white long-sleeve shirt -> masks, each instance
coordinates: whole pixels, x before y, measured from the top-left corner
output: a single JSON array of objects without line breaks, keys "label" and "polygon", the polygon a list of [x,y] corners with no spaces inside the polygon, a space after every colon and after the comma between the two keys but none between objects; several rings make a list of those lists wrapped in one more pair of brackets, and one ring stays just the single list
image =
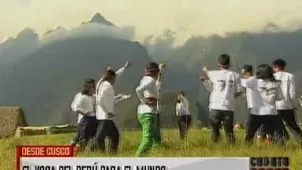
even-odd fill
[{"label": "white long-sleeve shirt", "polygon": [[[95,116],[95,109],[94,111],[95,105],[95,97],[93,96],[84,95],[81,93],[77,93],[74,98],[73,103],[72,101],[71,107],[72,111],[77,112],[75,111],[80,111],[84,113],[89,112],[91,112],[86,116]],[[80,114],[78,116],[78,123],[80,122],[83,116],[84,115]]]},{"label": "white long-sleeve shirt", "polygon": [[[156,98],[158,101],[159,97],[159,91],[161,86],[161,82],[160,81],[155,79],[150,76],[145,76],[141,79],[140,84],[136,89],[136,92],[138,97],[141,102],[142,103],[146,103],[146,98]],[[148,105],[144,104],[140,104],[138,107],[138,114],[145,113],[154,113],[158,114],[159,113],[158,109],[158,105],[157,103],[157,108],[151,107]]]},{"label": "white long-sleeve shirt", "polygon": [[241,87],[240,77],[238,73],[228,70],[212,70],[214,71],[209,71],[208,70],[207,75],[209,79],[212,83],[213,84],[213,88],[211,92],[210,99],[209,109],[213,110],[217,110],[234,111],[235,105],[235,95],[237,92],[241,92],[242,88]]},{"label": "white long-sleeve shirt", "polygon": [[190,115],[189,109],[189,105],[187,99],[185,98],[183,98],[181,102],[176,104],[176,116],[181,116]]},{"label": "white long-sleeve shirt", "polygon": [[[81,94],[81,92],[80,92],[76,94],[71,104],[71,108],[73,112],[76,112],[75,107],[75,102],[77,99]],[[78,118],[77,122],[78,124],[81,120],[83,116],[84,115],[78,114]]]},{"label": "white long-sleeve shirt", "polygon": [[282,90],[281,92],[280,84],[277,82],[265,81],[260,79],[248,78],[245,82],[245,87],[250,89],[253,90],[253,98],[252,102],[253,107],[251,109],[251,114],[256,115],[277,115],[276,102],[277,101],[279,101],[283,99]]},{"label": "white long-sleeve shirt", "polygon": [[[115,104],[116,104],[121,101],[130,97],[131,96],[125,95],[119,96],[115,96],[115,94],[113,86],[107,81],[103,81],[100,85],[96,95],[96,116],[97,120],[103,120],[110,119],[108,120],[114,119],[116,113],[115,112]],[[114,114],[114,117],[110,117],[109,118],[108,113],[110,113]]]},{"label": "white long-sleeve shirt", "polygon": [[297,103],[296,94],[296,90],[294,76],[293,74],[286,72],[278,72],[274,73],[274,75],[277,80],[281,81],[281,88],[284,98],[284,100],[278,101],[276,103],[277,110],[288,110],[293,109],[296,107]]}]

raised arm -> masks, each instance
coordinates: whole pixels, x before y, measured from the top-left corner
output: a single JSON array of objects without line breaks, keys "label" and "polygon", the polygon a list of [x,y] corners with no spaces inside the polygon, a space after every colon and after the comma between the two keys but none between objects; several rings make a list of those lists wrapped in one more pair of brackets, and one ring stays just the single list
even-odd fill
[{"label": "raised arm", "polygon": [[131,63],[128,61],[127,61],[124,66],[119,69],[115,72],[117,76],[117,77],[121,77],[121,76],[125,71],[125,70],[131,66]]},{"label": "raised arm", "polygon": [[206,68],[208,67],[203,67],[203,74],[204,72],[205,76],[200,76],[199,78],[203,83],[206,89],[210,92],[212,92],[213,88],[213,84],[210,79],[208,75],[210,75],[212,74],[208,72],[210,71]]}]

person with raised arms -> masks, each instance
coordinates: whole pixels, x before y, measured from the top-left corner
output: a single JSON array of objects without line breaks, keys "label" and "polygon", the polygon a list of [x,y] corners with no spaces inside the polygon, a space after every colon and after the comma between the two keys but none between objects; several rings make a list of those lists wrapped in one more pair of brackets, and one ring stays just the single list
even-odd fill
[{"label": "person with raised arms", "polygon": [[213,70],[209,71],[205,66],[203,70],[206,74],[205,78],[201,75],[200,80],[204,82],[207,80],[212,87],[211,91],[209,108],[210,110],[210,123],[212,131],[211,138],[213,142],[217,142],[220,138],[220,129],[223,121],[224,128],[228,142],[231,144],[235,144],[235,138],[233,130],[233,125],[235,102],[235,97],[239,96],[242,92],[239,74],[233,71],[229,70],[230,66],[230,56],[226,54],[221,54],[217,59],[217,63],[220,70]]},{"label": "person with raised arms", "polygon": [[284,142],[281,134],[279,133],[281,128],[280,123],[280,118],[277,111],[276,106],[276,102],[283,100],[283,97],[279,82],[275,78],[273,74],[273,70],[268,64],[263,64],[258,66],[255,77],[248,77],[245,72],[242,77],[247,79],[241,81],[245,87],[253,91],[252,106],[249,118],[247,124],[247,128],[245,138],[245,143],[250,145],[253,141],[253,138],[257,130],[260,126],[264,126],[268,134],[269,141],[273,140],[273,143],[283,144]]},{"label": "person with raised arms", "polygon": [[137,112],[138,121],[141,125],[142,131],[142,135],[140,144],[135,155],[137,157],[141,156],[147,152],[152,146],[154,142],[154,138],[159,135],[158,132],[158,127],[155,123],[155,119],[157,115],[158,109],[159,89],[160,85],[159,76],[160,68],[157,63],[151,62],[146,66],[145,71],[145,76],[141,79],[140,84],[136,89],[137,96],[141,103],[138,107]]},{"label": "person with raised arms", "polygon": [[[125,71],[127,69],[131,66],[131,63],[128,61],[126,61],[125,65],[119,69],[115,72],[117,76],[117,77],[121,77],[121,76]],[[73,146],[76,146],[79,142],[79,138],[81,130],[77,130],[77,131],[75,135],[75,136],[71,142],[72,147]],[[82,114],[78,114],[78,118],[77,122],[78,128],[81,128],[80,124],[79,124],[83,116]],[[76,94],[73,100],[74,101],[78,100],[77,99],[81,94],[81,92],[80,92]],[[101,78],[97,83],[96,86],[99,86],[100,83],[103,79],[103,74]],[[72,102],[71,104],[71,108],[75,113],[74,108],[74,102]],[[111,68],[111,66],[107,66],[106,69],[106,70],[110,70]],[[95,97],[96,95],[97,94],[92,95]]]},{"label": "person with raised arms", "polygon": [[[242,77],[244,77],[241,82],[242,83],[242,87],[246,88],[246,96],[248,112],[246,121],[245,126],[247,130],[248,123],[248,119],[250,115],[251,110],[253,106],[253,101],[254,91],[252,89],[248,88],[245,87],[245,79],[256,79],[254,75],[253,74],[253,67],[250,65],[244,65],[242,68]],[[267,137],[266,135],[267,135],[265,131],[264,130],[263,126],[262,126],[258,129],[257,134],[257,141],[259,141],[259,142],[263,139]]]},{"label": "person with raised arms", "polygon": [[95,134],[91,148],[92,151],[99,150],[102,152],[105,152],[105,138],[108,137],[110,142],[109,152],[114,154],[117,152],[119,143],[119,132],[114,122],[113,121],[116,115],[115,110],[115,104],[122,100],[126,99],[130,97],[130,95],[119,95],[115,96],[114,88],[116,77],[116,73],[111,70],[107,70],[104,74],[103,79],[99,83],[96,90],[96,118],[98,122],[98,126]]}]

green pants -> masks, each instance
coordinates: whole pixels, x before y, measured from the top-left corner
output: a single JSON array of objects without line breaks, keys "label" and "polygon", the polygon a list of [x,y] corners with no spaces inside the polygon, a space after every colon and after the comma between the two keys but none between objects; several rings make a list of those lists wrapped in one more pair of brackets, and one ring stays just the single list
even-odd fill
[{"label": "green pants", "polygon": [[142,114],[138,114],[138,120],[141,125],[142,131],[142,135],[140,144],[135,156],[139,157],[146,153],[152,146],[153,142],[154,126],[154,121],[155,115],[150,113],[144,113]]},{"label": "green pants", "polygon": [[154,123],[153,130],[154,128],[153,133],[153,143],[154,145],[158,145],[161,144],[161,140],[160,125],[160,119],[159,114],[155,114],[154,117]]}]

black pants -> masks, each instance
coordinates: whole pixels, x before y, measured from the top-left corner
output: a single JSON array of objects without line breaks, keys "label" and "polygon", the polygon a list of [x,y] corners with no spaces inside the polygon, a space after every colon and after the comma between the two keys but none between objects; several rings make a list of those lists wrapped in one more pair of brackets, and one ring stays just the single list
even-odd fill
[{"label": "black pants", "polygon": [[75,146],[79,143],[80,131],[81,126],[79,122],[77,125],[77,130],[75,135],[71,143],[72,146]]},{"label": "black pants", "polygon": [[113,121],[114,120],[98,120],[98,127],[94,137],[93,143],[91,149],[92,151],[99,150],[102,152],[104,152],[106,151],[105,146],[105,138],[108,137],[110,143],[109,152],[114,153],[116,153],[118,148],[119,142],[119,132]]},{"label": "black pants", "polygon": [[78,131],[76,135],[77,137],[78,135],[79,147],[79,151],[83,151],[87,145],[88,141],[93,138],[97,129],[97,124],[96,117],[94,116],[84,116],[81,120],[78,127]]},{"label": "black pants", "polygon": [[[290,109],[292,110],[278,110],[278,112],[281,117],[282,121],[286,122],[285,123],[288,127],[295,137],[296,137],[300,140],[302,140],[302,134],[301,130],[296,121],[295,113],[294,109]],[[284,134],[285,138],[287,133],[287,136],[289,136],[285,128],[286,127],[282,128],[284,129]],[[284,124],[282,125],[284,126]]]},{"label": "black pants", "polygon": [[191,124],[191,116],[189,115],[186,115],[182,116],[178,116],[177,120],[179,129],[180,137],[180,139],[184,139],[187,135],[189,128]]},{"label": "black pants", "polygon": [[267,134],[273,139],[273,143],[282,144],[283,144],[283,139],[281,134],[280,133],[281,126],[280,125],[280,119],[279,115],[256,115],[250,114],[247,125],[247,129],[245,138],[245,142],[248,144],[252,144],[254,135],[258,129],[259,128],[263,125],[266,129]]},{"label": "black pants", "polygon": [[210,115],[210,123],[212,130],[211,138],[213,142],[218,142],[218,141],[220,138],[220,129],[223,122],[223,124],[224,128],[227,140],[228,140],[228,142],[232,144],[235,143],[235,138],[233,130],[233,111],[215,110],[211,110]]}]

